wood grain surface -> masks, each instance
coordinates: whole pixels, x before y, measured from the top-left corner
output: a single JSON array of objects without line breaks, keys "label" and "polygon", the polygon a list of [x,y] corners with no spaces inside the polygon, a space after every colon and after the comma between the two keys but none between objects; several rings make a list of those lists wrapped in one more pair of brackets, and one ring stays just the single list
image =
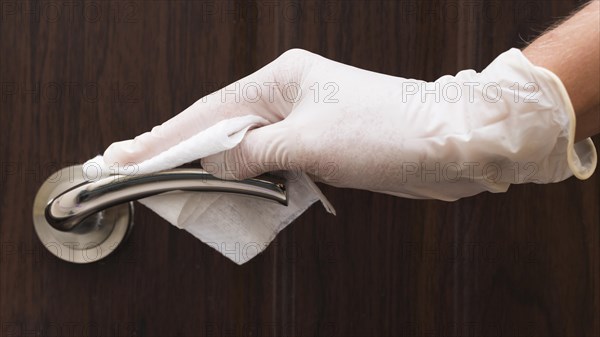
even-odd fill
[{"label": "wood grain surface", "polygon": [[201,97],[260,68],[291,47],[303,48],[354,66],[398,76],[429,80],[467,68],[480,70],[504,50],[520,46],[582,3],[570,0],[484,1],[402,1],[398,0],[278,1],[9,1],[0,0],[0,336],[600,336],[600,184],[598,172],[587,181],[572,179],[552,185],[513,185],[506,194],[486,193],[456,202],[416,201],[362,191],[321,187],[339,212],[333,217],[316,204],[282,232],[263,254],[239,267],[187,233],[172,226],[140,205],[136,208],[134,232],[123,249],[98,264],[74,265],[59,261],[46,251],[34,232],[31,216],[33,198],[41,183],[58,168],[82,162],[100,152],[113,141],[131,138],[178,113]]}]

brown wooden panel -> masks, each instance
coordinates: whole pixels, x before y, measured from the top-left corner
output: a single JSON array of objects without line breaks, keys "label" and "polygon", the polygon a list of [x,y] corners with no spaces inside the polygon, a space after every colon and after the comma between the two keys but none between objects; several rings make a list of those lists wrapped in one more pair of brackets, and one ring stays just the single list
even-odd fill
[{"label": "brown wooden panel", "polygon": [[322,187],[339,212],[331,217],[319,206],[313,207],[279,235],[265,253],[239,267],[183,231],[176,229],[143,207],[137,207],[134,233],[122,250],[98,264],[79,266],[60,262],[47,253],[35,235],[31,221],[32,199],[43,180],[58,168],[86,160],[115,140],[130,138],[171,117],[202,96],[261,67],[289,48],[300,47],[345,63],[393,75],[430,80],[468,67],[480,70],[502,51],[519,46],[582,2],[567,0],[487,1],[359,1],[143,1],[25,2],[0,0],[0,10],[0,214],[0,335],[199,336],[599,336],[600,292],[600,185],[598,174],[583,182],[572,179],[559,184],[514,186],[505,194],[485,194],[453,203],[409,200],[362,191]]}]

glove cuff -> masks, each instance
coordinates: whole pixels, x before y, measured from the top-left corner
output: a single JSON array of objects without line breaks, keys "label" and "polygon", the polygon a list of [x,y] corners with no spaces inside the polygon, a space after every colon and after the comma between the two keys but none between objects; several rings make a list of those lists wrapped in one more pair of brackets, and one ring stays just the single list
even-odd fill
[{"label": "glove cuff", "polygon": [[566,157],[569,168],[575,177],[582,180],[588,179],[595,171],[597,164],[597,153],[593,142],[590,137],[576,143],[574,141],[576,130],[576,117],[573,105],[566,89],[559,77],[551,71],[545,68],[535,65],[523,55],[521,51],[513,48],[512,52],[517,52],[520,56],[536,73],[536,77],[542,79],[547,86],[543,89],[553,91],[553,95],[557,100],[557,104],[560,108],[558,111],[564,112],[568,118],[568,122],[564,126],[563,135],[567,140]]}]

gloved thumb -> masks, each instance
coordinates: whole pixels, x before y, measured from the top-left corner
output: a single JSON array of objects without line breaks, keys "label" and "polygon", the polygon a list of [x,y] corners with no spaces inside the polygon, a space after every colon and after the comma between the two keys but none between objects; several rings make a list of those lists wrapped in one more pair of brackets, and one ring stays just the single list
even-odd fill
[{"label": "gloved thumb", "polygon": [[300,163],[295,162],[296,144],[291,139],[289,130],[284,120],[276,123],[265,126],[249,131],[241,142],[235,148],[206,157],[201,160],[202,167],[211,174],[222,179],[239,180],[257,176],[266,172],[280,170],[287,170],[300,171],[301,167]]}]

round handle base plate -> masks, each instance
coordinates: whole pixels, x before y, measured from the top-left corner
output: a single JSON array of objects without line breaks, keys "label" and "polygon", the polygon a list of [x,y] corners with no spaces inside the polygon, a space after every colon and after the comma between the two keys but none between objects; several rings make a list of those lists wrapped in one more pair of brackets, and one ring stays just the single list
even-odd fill
[{"label": "round handle base plate", "polygon": [[132,202],[117,205],[95,214],[85,219],[74,231],[64,232],[57,230],[48,223],[45,216],[45,208],[52,199],[68,189],[85,182],[81,164],[64,168],[50,176],[41,186],[34,200],[33,215],[34,228],[43,245],[56,257],[69,262],[81,264],[96,262],[106,257],[115,251],[120,244],[124,241],[132,229],[134,208]]}]

